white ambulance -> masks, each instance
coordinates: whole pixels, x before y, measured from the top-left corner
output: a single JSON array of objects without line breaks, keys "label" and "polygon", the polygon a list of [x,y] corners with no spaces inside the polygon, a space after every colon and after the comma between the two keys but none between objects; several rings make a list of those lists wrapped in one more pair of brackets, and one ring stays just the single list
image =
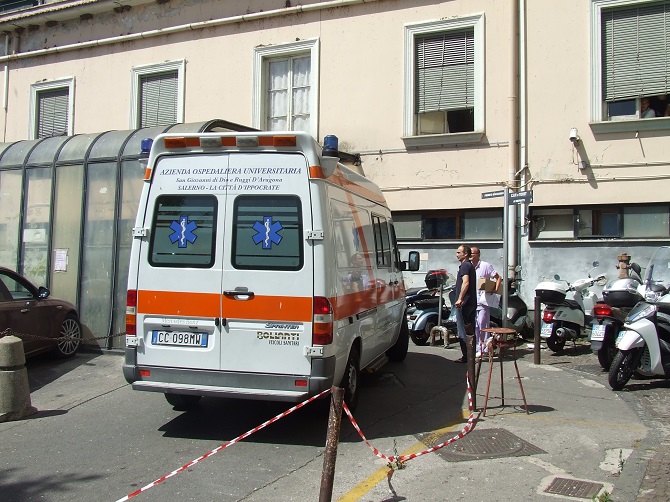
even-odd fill
[{"label": "white ambulance", "polygon": [[329,136],[324,150],[308,133],[238,132],[158,136],[151,147],[132,242],[127,300],[124,376],[134,389],[164,393],[168,402],[178,409],[189,409],[205,396],[299,402],[334,385],[343,386],[348,405],[357,405],[361,370],[380,366],[388,360],[404,360],[408,343],[402,270],[418,270],[419,253],[410,251],[408,262],[401,262],[389,210],[378,186],[338,162],[335,136]]}]

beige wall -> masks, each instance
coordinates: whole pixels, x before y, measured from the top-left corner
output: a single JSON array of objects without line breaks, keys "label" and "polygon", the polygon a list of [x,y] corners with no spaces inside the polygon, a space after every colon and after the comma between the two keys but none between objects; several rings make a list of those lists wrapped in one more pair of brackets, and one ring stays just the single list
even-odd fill
[{"label": "beige wall", "polygon": [[[533,180],[534,202],[543,205],[568,205],[596,203],[630,203],[668,201],[669,180],[665,178],[670,162],[670,122],[666,130],[654,131],[644,130],[615,133],[594,133],[590,125],[591,91],[591,57],[590,2],[582,0],[564,0],[551,2],[527,2],[528,109],[528,166]],[[577,127],[583,145],[576,151],[568,138],[571,127]],[[581,171],[576,164],[583,158],[592,166]]]},{"label": "beige wall", "polygon": [[[132,66],[185,59],[185,123],[217,118],[252,125],[253,47],[309,39],[320,40],[319,137],[335,133],[346,150],[362,154],[364,173],[381,186],[394,210],[489,207],[500,207],[502,199],[481,200],[481,193],[501,188],[511,167],[509,157],[509,118],[511,30],[510,17],[511,2],[487,0],[437,2],[380,0],[333,9],[326,9],[250,21],[91,48],[9,61],[8,112],[0,127],[5,142],[28,138],[30,85],[43,80],[75,77],[75,134],[129,128]],[[590,126],[591,75],[590,70],[590,1],[584,0],[526,1],[526,100],[527,135],[522,140],[529,168],[525,173],[537,206],[640,201],[666,200],[666,180],[656,176],[667,171],[670,145],[665,131],[594,134]],[[485,13],[485,133],[481,143],[408,151],[403,142],[404,24],[477,14]],[[15,20],[0,17],[0,27],[14,30],[16,22],[40,27],[20,33],[19,51],[28,51],[139,32],[283,8],[286,1],[174,1],[161,5],[136,0],[128,12],[110,12],[116,3],[100,1],[86,7],[95,15],[89,20],[78,19],[87,9],[79,9],[53,27],[46,27],[42,18]],[[583,143],[579,155],[567,138],[570,127],[577,127]],[[581,171],[575,163],[585,159],[592,167]]]}]

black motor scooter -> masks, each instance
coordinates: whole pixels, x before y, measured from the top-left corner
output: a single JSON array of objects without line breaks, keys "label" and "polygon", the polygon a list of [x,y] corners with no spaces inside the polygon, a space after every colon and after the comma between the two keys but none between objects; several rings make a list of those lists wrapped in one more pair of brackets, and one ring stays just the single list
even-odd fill
[{"label": "black motor scooter", "polygon": [[490,317],[491,327],[509,327],[516,330],[524,339],[533,339],[534,335],[533,328],[528,317],[528,306],[518,293],[518,282],[520,279],[509,281],[508,288],[507,321],[507,325],[503,326],[502,311],[501,307],[492,307],[490,310]]},{"label": "black motor scooter", "polygon": [[615,343],[619,332],[623,329],[625,318],[633,307],[640,301],[644,300],[641,287],[642,281],[640,275],[641,269],[639,265],[633,262],[628,268],[628,277],[620,277],[608,283],[603,290],[603,298],[593,307],[593,322],[590,337],[591,351],[597,355],[599,363],[604,370],[609,370],[617,351]]}]

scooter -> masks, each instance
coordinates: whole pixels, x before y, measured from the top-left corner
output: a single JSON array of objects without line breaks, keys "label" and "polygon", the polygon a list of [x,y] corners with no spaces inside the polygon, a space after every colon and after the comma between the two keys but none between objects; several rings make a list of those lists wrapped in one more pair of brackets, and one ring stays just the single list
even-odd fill
[{"label": "scooter", "polygon": [[618,350],[610,368],[608,376],[608,383],[613,390],[621,390],[627,383],[634,372],[647,377],[656,376],[670,378],[670,295],[667,288],[670,283],[670,247],[664,245],[655,252],[647,268],[644,283],[644,292],[645,300],[640,302],[629,312],[623,329],[619,334],[615,342]]},{"label": "scooter", "polygon": [[[554,352],[558,352],[562,350],[567,340],[573,340],[589,336],[593,322],[592,311],[597,301],[597,295],[588,289],[596,284],[603,286],[606,282],[606,277],[603,273],[592,279],[590,275],[586,278],[579,279],[571,283],[564,281],[567,287],[561,282],[560,276],[554,275],[554,281],[545,281],[538,284],[535,293],[546,306],[543,312],[540,334],[541,338],[545,339],[548,347]],[[600,266],[597,261],[592,263],[594,268]]]},{"label": "scooter", "polygon": [[[442,287],[438,292],[434,298],[417,302],[415,311],[408,309],[407,314],[408,325],[411,339],[416,345],[421,346],[426,344],[430,338],[430,334],[433,328],[441,325],[449,328],[452,323],[451,318],[452,311],[451,306],[453,301],[452,299],[448,306],[443,297],[440,303],[440,297],[446,292],[451,300],[454,286],[454,284],[446,288]],[[442,313],[439,315],[439,306],[441,302]],[[455,329],[455,317],[451,327]]]},{"label": "scooter", "polygon": [[597,355],[599,363],[604,370],[609,370],[617,350],[615,344],[616,337],[623,328],[625,319],[632,308],[640,301],[644,299],[643,292],[639,291],[642,284],[640,274],[640,266],[633,262],[627,271],[628,277],[620,277],[609,282],[603,290],[603,301],[596,303],[593,309],[593,323],[590,336],[591,350]]},{"label": "scooter", "polygon": [[515,330],[525,339],[533,339],[533,328],[528,317],[528,306],[518,293],[518,285],[517,283],[520,279],[509,281],[508,292],[507,315],[507,325],[503,325],[502,318],[502,309],[499,307],[490,307],[490,321],[492,327],[510,327]]},{"label": "scooter", "polygon": [[[417,345],[425,345],[429,338],[432,328],[438,325],[439,318],[446,319],[449,315],[449,309],[443,299],[444,287],[448,276],[446,270],[442,269],[428,271],[424,279],[426,286],[425,292],[418,291],[413,298],[405,297],[408,305],[406,312],[407,321],[411,339]],[[438,314],[441,306],[442,314]]]}]

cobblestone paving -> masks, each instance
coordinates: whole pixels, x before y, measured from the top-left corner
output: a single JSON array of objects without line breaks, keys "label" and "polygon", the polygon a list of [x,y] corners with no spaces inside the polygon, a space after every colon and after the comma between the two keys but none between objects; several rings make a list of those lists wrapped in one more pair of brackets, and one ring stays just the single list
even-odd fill
[{"label": "cobblestone paving", "polygon": [[[643,419],[653,422],[659,431],[662,438],[659,442],[653,457],[648,460],[646,472],[635,502],[670,502],[670,380],[652,379],[632,379],[624,390],[627,400],[633,400],[638,404],[637,411],[644,414]],[[595,355],[591,353],[587,342],[578,342],[576,346],[568,343],[562,353],[554,354],[545,349],[541,351],[541,364],[562,364],[569,363],[573,369],[587,373],[595,377],[597,381],[607,385],[607,375],[601,368]],[[533,361],[533,350],[529,350],[522,356],[529,361]]]}]

